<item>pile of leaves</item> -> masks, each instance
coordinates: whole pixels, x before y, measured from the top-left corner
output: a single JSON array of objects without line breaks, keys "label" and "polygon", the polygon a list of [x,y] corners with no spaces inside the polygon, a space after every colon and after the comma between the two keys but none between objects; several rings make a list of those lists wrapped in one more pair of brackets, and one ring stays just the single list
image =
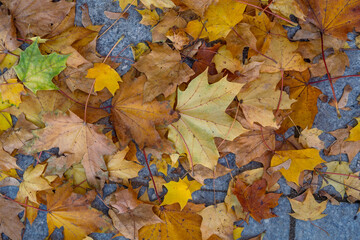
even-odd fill
[{"label": "pile of leaves", "polygon": [[[280,195],[278,181],[282,175],[299,196],[289,200],[293,210],[292,217],[306,221],[322,218],[328,200],[317,203],[313,195],[324,178],[321,188],[331,184],[349,202],[359,201],[360,175],[351,171],[349,165],[360,148],[360,125],[330,132],[336,139],[328,149],[319,138],[322,131],[312,127],[317,111],[317,100],[327,102],[334,108],[331,114],[341,116],[342,111],[348,111],[347,102],[352,87],[346,86],[341,99],[336,98],[333,83],[341,78],[349,61],[345,51],[350,48],[347,42],[347,32],[360,31],[360,2],[356,0],[208,0],[119,0],[122,13],[104,12],[115,23],[127,20],[129,7],[133,4],[142,16],[141,24],[151,26],[152,41],[132,46],[135,61],[129,72],[120,77],[115,70],[119,65],[111,54],[100,56],[96,51],[96,41],[108,32],[109,28],[99,34],[102,26],[92,24],[85,5],[83,7],[82,26],[74,26],[75,1],[27,0],[1,0],[0,11],[0,89],[1,96],[0,109],[0,186],[18,186],[19,190],[15,199],[1,193],[0,206],[7,214],[1,214],[0,230],[12,239],[20,239],[25,219],[32,224],[39,211],[46,211],[49,235],[57,228],[63,227],[64,239],[85,239],[89,233],[111,231],[131,239],[236,239],[241,236],[242,224],[239,220],[248,221],[250,216],[257,221],[277,216],[270,210],[277,206]],[[262,163],[261,167],[232,176],[225,201],[208,206],[192,203],[192,193],[200,189],[205,179],[218,177],[229,173],[231,169],[217,162],[220,157],[225,157],[230,153],[235,153],[237,167],[242,167],[253,161]],[[117,189],[102,200],[108,208],[107,215],[90,206],[96,195],[102,197],[104,183],[117,184]],[[16,162],[16,154],[32,155],[37,160],[22,172]],[[134,180],[144,167],[150,176],[145,194]],[[320,150],[327,155],[347,154],[349,161],[325,162],[320,156]],[[314,85],[325,80],[331,87],[333,96],[326,96]],[[324,191],[319,191],[334,204],[338,203],[335,198]],[[286,139],[284,134],[291,127],[295,133]],[[298,29],[295,34],[289,35],[286,29]],[[168,177],[180,172],[186,172],[179,177]],[[140,153],[144,156],[145,162],[138,161]],[[18,214],[23,211],[24,215],[20,220]],[[315,82],[314,77],[324,77]]]}]

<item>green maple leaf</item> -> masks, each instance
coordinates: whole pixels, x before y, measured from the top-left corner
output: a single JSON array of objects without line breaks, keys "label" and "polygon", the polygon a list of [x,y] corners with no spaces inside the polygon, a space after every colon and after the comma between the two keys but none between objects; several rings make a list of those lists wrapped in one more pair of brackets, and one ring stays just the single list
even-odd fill
[{"label": "green maple leaf", "polygon": [[37,40],[36,40],[23,52],[20,55],[20,61],[18,65],[14,67],[17,75],[19,79],[23,82],[26,87],[36,94],[37,90],[53,90],[58,89],[56,85],[52,82],[53,77],[57,75],[66,68],[66,61],[69,55],[60,55],[56,53],[53,53],[49,55],[42,55],[38,47]]}]

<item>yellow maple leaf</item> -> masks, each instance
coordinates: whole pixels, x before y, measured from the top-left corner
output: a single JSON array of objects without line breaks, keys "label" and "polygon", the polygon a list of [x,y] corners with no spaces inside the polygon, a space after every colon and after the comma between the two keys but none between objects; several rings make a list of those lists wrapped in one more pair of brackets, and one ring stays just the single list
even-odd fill
[{"label": "yellow maple leaf", "polygon": [[122,178],[123,184],[127,185],[129,184],[128,180],[137,176],[139,171],[143,168],[143,166],[133,161],[129,161],[125,159],[125,157],[129,150],[129,147],[127,147],[121,151],[119,151],[113,155],[106,159],[107,170],[109,171],[109,176],[110,180],[114,181],[118,181]]},{"label": "yellow maple leaf", "polygon": [[208,206],[199,213],[203,218],[201,225],[201,229],[203,237],[203,239],[208,239],[211,235],[215,234],[224,239],[230,239],[233,235],[233,224],[235,220],[236,222],[236,217],[233,211],[231,209],[228,213],[225,203],[220,203],[220,204]]},{"label": "yellow maple leaf", "polygon": [[326,216],[326,214],[322,214],[322,213],[326,208],[327,200],[323,202],[319,203],[314,199],[313,194],[312,194],[310,189],[308,189],[305,194],[306,194],[305,200],[302,202],[293,199],[289,199],[292,208],[294,212],[295,213],[289,213],[291,216],[297,219],[305,221],[311,221],[315,220],[320,219]]},{"label": "yellow maple leaf", "polygon": [[[186,30],[189,34],[195,38],[201,37],[200,38],[208,36],[210,41],[213,41],[222,37],[226,37],[233,27],[243,19],[243,13],[247,5],[231,0],[219,0],[210,5],[205,13],[204,17],[202,22],[197,20],[191,21],[187,24]],[[205,21],[205,24],[201,23]]]},{"label": "yellow maple leaf", "polygon": [[[125,7],[128,7],[126,6],[130,4],[136,6],[137,6],[137,2],[139,1],[136,0],[117,0],[119,2],[119,5],[123,12],[125,9]],[[117,1],[115,0],[113,0],[115,1]]]},{"label": "yellow maple leaf", "polygon": [[54,178],[51,178],[50,181],[46,178],[43,175],[44,172],[47,164],[39,164],[34,167],[32,165],[28,167],[24,173],[23,178],[23,182],[20,184],[18,193],[16,199],[16,200],[21,202],[25,202],[27,197],[28,197],[29,201],[36,203],[38,203],[36,194],[39,190],[40,191],[51,189],[53,188],[50,184],[51,180],[54,180]]},{"label": "yellow maple leaf", "polygon": [[[200,226],[202,219],[197,213],[196,215],[196,209],[192,209],[188,204],[181,212],[178,204],[172,204],[174,205],[162,206],[154,206],[154,212],[163,222],[145,226],[139,230],[139,239],[148,240],[173,240],[196,239],[202,239],[201,235]],[[196,208],[195,206],[192,207]]]},{"label": "yellow maple leaf", "polygon": [[344,141],[359,141],[360,139],[360,118],[356,118],[356,119],[358,122],[358,123],[355,127],[350,130],[350,132],[349,137]]},{"label": "yellow maple leaf", "polygon": [[98,231],[98,232],[107,230],[110,226],[109,221],[100,211],[90,207],[90,203],[94,198],[96,194],[94,191],[89,193],[85,196],[74,193],[71,184],[67,183],[56,189],[54,194],[51,190],[46,196],[48,213],[47,211],[47,222],[49,230],[49,235],[51,235],[55,228],[59,228],[64,227],[64,239],[82,239],[92,232]]},{"label": "yellow maple leaf", "polygon": [[137,10],[142,16],[142,21],[141,19],[140,24],[154,26],[160,21],[160,18],[156,10],[152,10],[148,9],[138,10],[137,8]]},{"label": "yellow maple leaf", "polygon": [[189,199],[193,199],[191,195],[194,191],[199,190],[202,185],[196,181],[189,181],[186,177],[183,179],[179,179],[179,182],[171,181],[168,183],[164,184],[168,191],[164,198],[164,200],[161,205],[169,205],[175,203],[179,203],[181,207],[181,209],[183,209],[187,203]]},{"label": "yellow maple leaf", "polygon": [[17,83],[17,79],[8,79],[6,85],[5,83],[1,84],[0,83],[0,87],[1,97],[3,102],[7,101],[11,104],[13,104],[18,107],[21,102],[20,94],[23,93],[25,93],[24,85],[20,83]]},{"label": "yellow maple leaf", "polygon": [[150,9],[152,5],[153,6],[161,9],[164,8],[171,8],[175,7],[175,4],[170,0],[141,0],[141,1],[146,7]]},{"label": "yellow maple leaf", "polygon": [[117,72],[112,68],[108,65],[104,63],[95,63],[93,68],[89,69],[86,78],[95,78],[95,82],[94,89],[96,91],[100,91],[105,87],[114,95],[115,92],[119,87],[118,81],[122,82],[121,78]]},{"label": "yellow maple leaf", "polygon": [[272,158],[271,163],[271,167],[277,166],[286,162],[290,160],[290,165],[287,169],[283,168],[279,170],[287,181],[295,182],[299,186],[299,181],[300,173],[305,170],[313,170],[317,165],[321,163],[325,163],[325,161],[321,158],[319,154],[319,150],[315,149],[304,149],[300,150],[294,150],[280,151],[276,151],[274,156]]}]

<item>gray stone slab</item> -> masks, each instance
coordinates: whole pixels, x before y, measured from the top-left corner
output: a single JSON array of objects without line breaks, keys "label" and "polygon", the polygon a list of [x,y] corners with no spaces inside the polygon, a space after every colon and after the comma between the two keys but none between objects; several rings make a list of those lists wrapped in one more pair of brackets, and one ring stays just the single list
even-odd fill
[{"label": "gray stone slab", "polygon": [[[312,221],[313,224],[307,221],[303,221],[299,220],[296,221],[296,240],[317,240],[321,239],[336,240],[355,240],[360,239],[360,218],[357,217],[358,204],[340,203],[339,206],[328,204],[326,209],[324,212],[327,216],[323,218],[318,220]],[[324,231],[318,228],[321,227]],[[325,232],[327,231],[329,235]]]}]

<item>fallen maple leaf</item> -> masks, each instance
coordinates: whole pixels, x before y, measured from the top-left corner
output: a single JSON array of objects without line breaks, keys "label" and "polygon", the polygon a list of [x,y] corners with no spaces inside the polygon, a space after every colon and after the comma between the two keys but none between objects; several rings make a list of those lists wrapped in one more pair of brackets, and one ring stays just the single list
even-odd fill
[{"label": "fallen maple leaf", "polygon": [[234,221],[236,221],[235,215],[232,211],[228,211],[224,203],[213,205],[207,207],[198,213],[204,219],[201,223],[202,240],[207,240],[211,235],[215,234],[222,239],[231,239],[233,234],[234,225]]},{"label": "fallen maple leaf", "polygon": [[192,193],[200,189],[202,185],[198,182],[194,180],[190,181],[189,181],[186,176],[184,179],[179,179],[179,182],[171,181],[163,185],[167,188],[168,192],[167,192],[161,205],[169,205],[175,203],[179,203],[181,208],[179,209],[181,210],[184,208],[188,201],[192,199]]},{"label": "fallen maple leaf", "polygon": [[302,149],[299,150],[276,151],[274,155],[271,160],[271,167],[277,166],[286,162],[290,160],[290,165],[287,169],[283,168],[279,170],[287,181],[295,182],[299,186],[299,178],[302,171],[307,170],[312,170],[321,163],[325,163],[325,161],[320,157],[319,150],[315,149]]},{"label": "fallen maple leaf", "polygon": [[23,81],[24,85],[36,94],[37,90],[47,90],[58,89],[56,85],[52,82],[52,78],[57,75],[66,68],[66,61],[68,57],[54,53],[47,55],[41,55],[36,40],[23,52],[20,55],[20,61],[18,65],[14,67],[17,75],[21,81]]},{"label": "fallen maple leaf", "polygon": [[283,71],[304,71],[309,68],[309,64],[304,61],[300,53],[296,52],[298,46],[298,42],[290,42],[286,36],[286,32],[281,25],[276,25],[272,28],[271,33],[273,34],[271,38],[271,43],[268,48],[264,55],[259,55],[252,57],[251,61],[261,62],[262,61],[264,62],[261,67],[261,72],[266,72],[271,73]]},{"label": "fallen maple leaf", "polygon": [[38,131],[37,133],[40,137],[33,147],[33,151],[40,151],[49,149],[55,147],[59,147],[59,153],[61,154],[65,153],[67,156],[67,167],[69,167],[75,163],[81,163],[84,167],[89,183],[99,189],[101,189],[107,176],[106,167],[105,163],[103,159],[103,155],[109,155],[115,152],[116,148],[114,144],[100,132],[100,128],[94,125],[85,123],[71,111],[69,116],[63,115],[45,115],[44,119],[47,124],[45,128]]},{"label": "fallen maple leaf", "polygon": [[13,104],[18,107],[21,102],[20,94],[23,93],[25,93],[25,90],[23,85],[19,83],[17,83],[17,79],[10,79],[6,81],[8,82],[0,85],[0,89],[1,97],[3,102],[7,101],[11,104]]},{"label": "fallen maple leaf", "polygon": [[4,199],[3,197],[0,197],[0,223],[1,221],[0,228],[0,233],[4,233],[5,234],[13,240],[18,240],[22,239],[22,230],[24,227],[24,225],[20,220],[18,216],[19,213],[24,210],[24,208],[18,204],[12,201]]},{"label": "fallen maple leaf", "polygon": [[47,212],[47,223],[49,231],[49,237],[56,228],[64,227],[64,239],[82,239],[92,232],[102,232],[110,228],[110,222],[107,217],[102,214],[103,213],[89,206],[96,194],[93,191],[84,196],[74,193],[70,183],[69,182],[55,189],[55,191],[50,191],[46,194]]},{"label": "fallen maple leaf", "polygon": [[259,179],[249,186],[240,180],[236,180],[235,187],[232,192],[235,194],[243,208],[247,212],[257,221],[259,222],[263,219],[271,218],[278,216],[272,213],[270,209],[276,207],[278,204],[278,200],[282,194],[272,193],[266,193],[267,183],[265,179]]},{"label": "fallen maple leaf", "polygon": [[359,141],[360,141],[360,118],[354,118],[356,119],[358,123],[354,128],[350,129],[349,137],[344,141],[352,142]]},{"label": "fallen maple leaf", "polygon": [[291,216],[297,219],[305,221],[311,221],[315,220],[320,219],[326,216],[326,214],[322,214],[322,212],[326,209],[327,201],[322,201],[324,202],[319,203],[315,200],[311,191],[310,188],[303,194],[306,194],[305,200],[301,202],[294,199],[289,199],[292,208],[294,212],[295,213],[289,213]]},{"label": "fallen maple leaf", "polygon": [[[340,193],[341,197],[344,198],[345,190],[344,180],[348,177],[348,175],[353,173],[349,166],[350,165],[348,162],[338,161],[334,161],[330,162],[324,163],[327,168],[326,172],[329,172],[330,174],[325,173],[324,176],[323,182],[321,188],[330,185],[334,187],[336,191]],[[335,174],[331,174],[332,173],[336,173]]]},{"label": "fallen maple leaf", "polygon": [[186,153],[192,167],[196,164],[200,164],[211,169],[215,168],[219,155],[213,137],[220,137],[227,140],[232,140],[239,135],[246,131],[238,122],[226,114],[225,110],[236,94],[240,91],[242,84],[228,82],[225,77],[216,83],[209,85],[207,79],[207,70],[200,75],[192,80],[185,91],[178,90],[177,109],[181,115],[180,120],[170,125],[168,137],[175,145],[178,153]]},{"label": "fallen maple leaf", "polygon": [[312,0],[297,0],[306,16],[306,19],[313,24],[318,27],[321,33],[329,34],[343,40],[347,40],[347,33],[353,31],[355,28],[355,31],[359,31],[360,18],[359,15],[360,4],[358,0],[328,0],[324,1]]},{"label": "fallen maple leaf", "polygon": [[[347,154],[350,163],[358,153],[360,148],[360,141],[350,141],[348,140],[351,129],[352,128],[348,127],[344,129],[338,129],[329,133],[335,137],[336,139],[328,149],[326,149],[325,154],[328,155],[337,155],[342,153]],[[358,134],[352,134],[354,135],[350,140],[352,139],[356,140],[357,139],[356,135]],[[356,127],[356,130],[352,133],[356,133],[358,128],[358,124]]]},{"label": "fallen maple leaf", "polygon": [[148,8],[150,8],[152,4],[155,7],[162,9],[165,8],[171,8],[175,7],[175,4],[170,0],[141,0],[142,3]]},{"label": "fallen maple leaf", "polygon": [[194,73],[187,64],[181,61],[181,57],[178,51],[172,50],[167,44],[159,45],[155,44],[151,46],[152,51],[147,55],[143,55],[133,66],[138,70],[145,73],[147,80],[145,83],[143,93],[144,97],[143,101],[148,102],[154,99],[157,95],[164,94],[166,98],[168,96],[175,91],[176,87],[183,82],[188,81],[190,77]]},{"label": "fallen maple leaf", "polygon": [[196,20],[189,22],[186,29],[189,34],[195,38],[209,37],[209,41],[213,41],[217,39],[222,37],[226,37],[233,27],[243,19],[243,13],[247,5],[231,0],[222,0],[220,1],[214,1],[207,9],[204,15],[203,19],[205,23]]},{"label": "fallen maple leaf", "polygon": [[16,163],[16,158],[13,157],[3,149],[3,144],[4,143],[0,142],[0,169],[3,170],[9,170],[13,168],[19,169],[18,165]]},{"label": "fallen maple leaf", "polygon": [[144,227],[140,229],[139,234],[139,239],[150,240],[154,239],[169,240],[182,240],[186,239],[191,240],[197,240],[201,239],[201,233],[200,229],[201,221],[201,216],[195,213],[195,211],[189,207],[189,203],[181,212],[178,203],[173,205],[165,206],[154,206],[154,212],[163,222],[150,225]]},{"label": "fallen maple leaf", "polygon": [[288,117],[283,121],[281,127],[279,131],[282,132],[286,131],[289,128],[294,126],[294,124],[301,127],[303,129],[307,128],[311,128],[316,115],[318,111],[317,107],[317,103],[318,97],[321,93],[319,89],[309,84],[310,74],[308,70],[302,72],[298,72],[292,71],[285,73],[284,80],[284,84],[285,88],[289,87],[290,93],[289,95],[291,99],[296,99],[297,101],[291,104],[292,111]]},{"label": "fallen maple leaf", "polygon": [[120,84],[120,88],[116,93],[112,101],[112,121],[114,125],[121,148],[125,148],[132,139],[138,144],[140,148],[147,147],[159,147],[161,144],[161,138],[155,127],[157,125],[167,125],[177,120],[179,116],[178,113],[172,110],[168,102],[164,101],[160,102],[156,100],[150,102],[144,103],[143,100],[144,95],[143,88],[146,78],[143,74],[134,80],[131,71],[122,78],[124,82]]},{"label": "fallen maple leaf", "polygon": [[109,179],[113,181],[119,182],[120,180],[124,181],[121,183],[127,185],[129,184],[128,180],[137,176],[139,171],[143,168],[143,166],[133,161],[129,161],[124,158],[129,150],[127,146],[124,150],[120,151],[119,151],[105,160],[109,174]]},{"label": "fallen maple leaf", "polygon": [[111,93],[113,96],[115,92],[119,87],[119,86],[118,82],[122,82],[121,78],[117,72],[108,65],[103,63],[95,63],[93,68],[88,69],[88,75],[87,73],[86,78],[95,78],[94,92],[95,91],[100,91],[106,87]]},{"label": "fallen maple leaf", "polygon": [[[29,1],[25,0],[2,0],[2,2],[10,11],[15,23],[15,25],[20,34],[21,38],[26,38],[30,36],[43,36],[49,33],[56,28],[69,12],[71,8],[75,5],[75,3],[62,0],[58,1],[36,0]],[[39,13],[39,9],[41,9],[41,13]]]},{"label": "fallen maple leaf", "polygon": [[261,73],[259,78],[246,84],[237,95],[242,109],[246,119],[252,125],[256,122],[264,126],[268,126],[274,128],[279,128],[274,115],[273,111],[277,109],[289,109],[291,105],[296,100],[291,100],[287,94],[282,93],[282,98],[280,104],[279,103],[280,90],[275,90],[277,84],[281,78],[280,73],[267,74]]},{"label": "fallen maple leaf", "polygon": [[33,166],[29,166],[24,173],[23,178],[23,182],[20,184],[16,199],[18,201],[25,203],[27,198],[32,202],[38,204],[37,196],[36,195],[38,191],[42,191],[54,188],[50,185],[52,179],[53,180],[54,180],[54,176],[51,177],[46,179],[43,175],[44,172],[47,165],[48,164],[39,164],[34,167]]},{"label": "fallen maple leaf", "polygon": [[[12,153],[15,149],[19,149],[19,152],[22,152],[21,149],[24,145],[25,147],[26,142],[34,137],[31,131],[37,129],[37,126],[36,126],[32,123],[26,120],[25,116],[26,115],[23,114],[19,115],[16,124],[13,128],[9,129],[0,136],[0,140],[2,144],[3,149],[9,153]],[[4,157],[1,158],[4,159]]]},{"label": "fallen maple leaf", "polygon": [[138,230],[145,226],[156,223],[162,223],[161,219],[154,213],[152,209],[154,206],[150,204],[143,203],[137,199],[135,192],[128,189],[120,190],[113,194],[106,200],[114,208],[108,212],[113,221],[114,227],[122,234],[126,237],[132,239],[138,239]]},{"label": "fallen maple leaf", "polygon": [[273,129],[269,128],[263,128],[259,130],[254,130],[244,133],[237,137],[232,141],[223,141],[221,140],[216,142],[218,146],[219,152],[226,153],[230,152],[235,154],[236,159],[236,163],[239,168],[245,165],[264,154],[265,152],[275,148],[275,135]]}]

